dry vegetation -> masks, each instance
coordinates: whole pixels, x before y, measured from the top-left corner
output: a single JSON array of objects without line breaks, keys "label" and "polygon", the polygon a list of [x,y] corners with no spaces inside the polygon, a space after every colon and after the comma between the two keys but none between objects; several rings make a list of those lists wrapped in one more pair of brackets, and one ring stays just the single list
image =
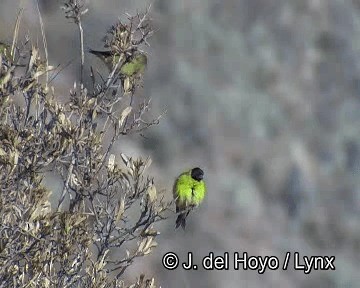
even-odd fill
[{"label": "dry vegetation", "polygon": [[[149,122],[145,116],[149,109],[149,102],[129,106],[130,99],[141,84],[141,77],[136,78],[131,93],[124,93],[115,70],[128,61],[132,54],[146,46],[148,37],[152,34],[147,12],[129,17],[126,23],[116,23],[107,34],[105,46],[122,57],[106,79],[97,80],[97,75],[92,74],[92,87],[84,87],[84,43],[81,18],[87,10],[78,1],[66,1],[65,16],[73,21],[78,28],[80,41],[79,56],[81,68],[80,81],[76,82],[67,99],[56,93],[56,88],[51,86],[51,74],[56,75],[58,70],[48,65],[47,53],[41,53],[46,47],[45,37],[41,48],[36,47],[31,39],[17,39],[22,25],[17,22],[12,45],[5,47],[0,55],[0,182],[0,287],[155,287],[154,279],[139,275],[137,282],[129,286],[122,281],[123,272],[137,259],[151,253],[156,244],[155,239],[159,233],[154,226],[155,222],[165,219],[165,213],[170,204],[164,201],[161,193],[157,193],[152,177],[147,174],[147,169],[151,162],[150,158],[133,159],[123,154],[116,156],[110,153],[119,138],[138,133],[158,123],[159,117]],[[45,173],[52,173],[62,179],[62,195],[53,195],[43,181]]]}]

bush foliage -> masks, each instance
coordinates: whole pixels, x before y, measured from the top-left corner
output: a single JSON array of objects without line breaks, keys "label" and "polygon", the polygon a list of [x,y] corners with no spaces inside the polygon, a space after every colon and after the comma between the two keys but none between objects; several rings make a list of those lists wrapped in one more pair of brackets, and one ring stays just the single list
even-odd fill
[{"label": "bush foliage", "polygon": [[[132,79],[133,89],[125,93],[115,69],[127,63],[128,59],[147,45],[147,39],[152,33],[147,12],[128,17],[126,22],[119,21],[108,31],[104,47],[122,56],[108,76],[98,80],[94,72],[91,76],[92,87],[84,87],[84,43],[81,20],[87,9],[78,1],[67,1],[64,7],[66,17],[74,20],[80,36],[79,56],[81,69],[80,81],[76,82],[68,97],[56,94],[56,89],[51,86],[50,72],[56,75],[58,71],[49,65],[46,55],[27,38],[23,42],[18,39],[20,26],[17,22],[12,45],[3,45],[0,56],[0,219],[0,287],[155,287],[154,279],[139,275],[137,282],[129,286],[123,282],[123,273],[138,258],[150,254],[156,245],[155,239],[159,234],[153,223],[166,218],[165,213],[170,204],[164,201],[162,194],[156,192],[153,178],[146,173],[151,162],[150,158],[133,159],[123,153],[116,156],[111,152],[118,139],[142,131],[158,123],[160,117],[148,122],[145,116],[150,108],[149,101],[144,101],[135,107],[130,100],[141,84],[142,76]],[[54,195],[44,183],[45,172],[61,179],[62,186],[59,195]],[[46,40],[44,36],[44,49],[46,53]]]}]

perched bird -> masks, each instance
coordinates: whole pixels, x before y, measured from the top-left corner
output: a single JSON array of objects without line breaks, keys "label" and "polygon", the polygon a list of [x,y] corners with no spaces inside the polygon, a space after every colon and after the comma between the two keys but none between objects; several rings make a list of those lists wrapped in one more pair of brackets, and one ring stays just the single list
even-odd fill
[{"label": "perched bird", "polygon": [[[144,53],[136,52],[132,57],[123,63],[120,63],[118,73],[120,74],[120,78],[122,83],[122,85],[125,91],[131,89],[131,83],[136,77],[144,72],[147,65],[147,57]],[[111,51],[99,51],[90,49],[89,52],[95,55],[101,59],[106,65],[110,71],[113,69],[120,59],[120,55],[115,54]],[[127,82],[127,85],[123,84]],[[124,86],[129,86],[125,88]]]},{"label": "perched bird", "polygon": [[196,207],[202,202],[204,198],[206,193],[206,188],[204,180],[203,182],[204,173],[202,169],[197,167],[181,174],[175,181],[173,189],[173,195],[175,200],[176,206],[176,213],[179,213],[176,222],[176,229],[181,225],[183,229],[185,229],[186,223],[186,218],[189,214],[192,209]]}]

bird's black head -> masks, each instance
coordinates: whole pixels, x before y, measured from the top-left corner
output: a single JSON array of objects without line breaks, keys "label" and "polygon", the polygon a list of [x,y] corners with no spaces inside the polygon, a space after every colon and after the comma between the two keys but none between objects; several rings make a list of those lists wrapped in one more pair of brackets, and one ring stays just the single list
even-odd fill
[{"label": "bird's black head", "polygon": [[197,167],[191,170],[191,176],[194,180],[201,181],[203,178],[204,174],[203,170]]}]

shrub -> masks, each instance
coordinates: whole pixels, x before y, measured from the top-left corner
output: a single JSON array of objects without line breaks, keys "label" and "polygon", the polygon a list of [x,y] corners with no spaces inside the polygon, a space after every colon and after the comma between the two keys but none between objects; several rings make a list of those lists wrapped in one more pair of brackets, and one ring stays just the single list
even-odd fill
[{"label": "shrub", "polygon": [[[150,108],[149,101],[144,101],[136,107],[132,104],[132,98],[141,82],[142,74],[131,79],[131,89],[126,91],[119,84],[124,81],[116,70],[126,64],[134,53],[138,53],[152,33],[147,12],[127,18],[126,23],[119,21],[107,33],[105,47],[121,56],[106,79],[98,81],[92,72],[92,88],[84,87],[84,43],[81,20],[87,9],[78,1],[67,1],[64,7],[66,17],[72,19],[79,29],[80,43],[81,74],[79,84],[75,83],[67,99],[61,101],[49,79],[49,72],[56,69],[48,65],[47,52],[44,58],[39,48],[31,45],[28,38],[22,45],[18,44],[19,19],[16,26],[12,45],[6,46],[0,52],[0,219],[0,282],[2,287],[154,287],[154,279],[145,279],[145,275],[140,275],[136,283],[126,286],[122,278],[124,272],[138,258],[151,253],[156,244],[155,239],[159,234],[153,223],[166,218],[164,214],[170,203],[165,202],[161,193],[157,193],[153,179],[146,172],[151,162],[150,158],[133,159],[124,154],[116,156],[110,152],[119,138],[141,132],[158,123],[160,117],[149,122],[144,118]],[[44,184],[45,173],[51,173],[62,179],[61,195],[52,195],[49,187]],[[43,36],[45,52],[47,47]]]}]

